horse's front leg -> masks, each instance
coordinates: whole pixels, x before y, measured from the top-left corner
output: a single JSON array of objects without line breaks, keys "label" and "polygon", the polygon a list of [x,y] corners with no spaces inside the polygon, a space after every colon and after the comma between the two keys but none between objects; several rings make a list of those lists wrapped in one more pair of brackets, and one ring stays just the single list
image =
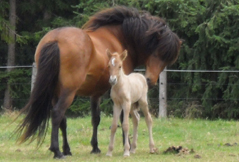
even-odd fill
[{"label": "horse's front leg", "polygon": [[91,141],[91,144],[93,148],[91,152],[91,153],[95,153],[96,154],[101,152],[101,151],[98,147],[98,140],[97,136],[98,132],[97,133],[98,129],[98,126],[100,122],[100,109],[99,104],[100,106],[100,97],[96,97],[95,96],[91,97],[91,109],[92,121],[93,129],[93,133]]},{"label": "horse's front leg", "polygon": [[112,156],[112,152],[114,147],[114,143],[115,135],[118,125],[119,118],[121,113],[122,109],[119,105],[114,105],[113,112],[113,119],[111,127],[110,143],[109,144],[108,151],[106,155],[108,156]]},{"label": "horse's front leg", "polygon": [[59,99],[56,104],[53,108],[51,114],[52,120],[52,124],[51,141],[51,145],[49,149],[50,150],[54,153],[54,158],[62,158],[65,156],[60,152],[59,147],[59,141],[58,137],[59,133],[59,128],[61,124],[63,121],[66,109],[69,107],[73,100],[75,95],[74,93],[68,93],[59,97]]},{"label": "horse's front leg", "polygon": [[128,139],[129,135],[129,115],[131,107],[131,103],[129,102],[127,102],[123,104],[123,108],[124,116],[123,123],[122,125],[125,137],[125,141],[123,142],[125,142],[124,149],[124,156],[130,156],[130,153],[129,149],[130,151],[129,137]]}]

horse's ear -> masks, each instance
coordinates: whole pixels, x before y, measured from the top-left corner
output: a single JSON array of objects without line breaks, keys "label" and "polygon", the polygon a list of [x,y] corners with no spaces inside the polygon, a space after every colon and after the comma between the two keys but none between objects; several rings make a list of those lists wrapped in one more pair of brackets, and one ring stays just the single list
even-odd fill
[{"label": "horse's ear", "polygon": [[124,50],[120,57],[123,62],[127,56],[127,52],[128,54],[127,50]]},{"label": "horse's ear", "polygon": [[112,55],[109,49],[106,49],[106,51],[108,58],[111,58]]}]

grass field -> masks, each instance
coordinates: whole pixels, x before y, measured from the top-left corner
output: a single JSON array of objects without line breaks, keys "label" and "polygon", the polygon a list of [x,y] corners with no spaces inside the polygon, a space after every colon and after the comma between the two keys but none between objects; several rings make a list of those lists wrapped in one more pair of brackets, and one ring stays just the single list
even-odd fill
[{"label": "grass field", "polygon": [[[138,146],[135,154],[131,154],[131,156],[126,158],[123,157],[123,150],[121,134],[121,129],[118,129],[116,134],[115,147],[112,158],[105,156],[108,148],[110,132],[110,125],[113,118],[102,116],[98,134],[99,146],[102,152],[101,154],[95,155],[90,154],[91,148],[90,142],[92,133],[91,119],[90,117],[80,118],[68,118],[68,137],[73,156],[69,156],[60,161],[72,162],[81,161],[107,162],[110,161],[137,161],[153,162],[158,161],[166,162],[183,161],[224,162],[239,161],[239,130],[238,132],[239,122],[234,121],[215,120],[217,121],[201,120],[175,119],[176,118],[164,119],[160,119],[154,118],[153,134],[156,147],[158,150],[156,154],[149,154],[148,139],[148,132],[143,118],[141,118],[139,128]],[[26,162],[57,161],[53,159],[53,154],[47,149],[49,148],[50,130],[48,132],[45,141],[39,149],[36,149],[36,143],[17,145],[15,137],[10,138],[11,133],[18,124],[19,120],[9,125],[14,118],[15,114],[5,114],[0,116],[0,162],[7,162],[22,161]],[[184,148],[193,149],[195,153],[186,154],[164,153],[165,150],[171,146],[177,146],[179,145]]]}]

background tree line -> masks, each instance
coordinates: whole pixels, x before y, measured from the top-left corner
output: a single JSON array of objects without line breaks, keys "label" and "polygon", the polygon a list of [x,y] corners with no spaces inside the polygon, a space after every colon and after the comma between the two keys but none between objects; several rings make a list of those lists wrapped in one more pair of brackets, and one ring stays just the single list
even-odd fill
[{"label": "background tree line", "polygon": [[[81,27],[88,19],[92,15],[99,10],[117,5],[123,5],[137,8],[141,10],[148,10],[151,14],[165,18],[171,29],[179,35],[184,41],[178,61],[168,69],[227,70],[239,70],[239,62],[239,2],[236,0],[136,0],[108,0],[104,1],[96,0],[44,0],[40,1],[34,0],[0,0],[0,31],[1,35],[0,52],[0,66],[25,65],[31,65],[34,60],[34,55],[35,49],[39,41],[46,32],[52,29],[63,26],[72,26]],[[239,86],[238,73],[170,73],[168,75],[168,82],[173,84],[168,84],[168,95],[172,98],[168,102],[168,109],[169,115],[180,117],[226,118],[237,118],[239,115]],[[21,108],[25,104],[30,92],[31,68],[19,69],[0,69],[0,105],[6,109]],[[83,115],[89,113],[89,101],[84,98],[78,98],[71,107],[71,111],[76,114]],[[158,98],[158,87],[154,87],[149,93],[149,97],[151,101],[151,111],[156,114],[158,111],[158,101],[153,101],[153,98]],[[112,101],[106,96],[101,107],[106,114],[110,114],[112,110]]]}]

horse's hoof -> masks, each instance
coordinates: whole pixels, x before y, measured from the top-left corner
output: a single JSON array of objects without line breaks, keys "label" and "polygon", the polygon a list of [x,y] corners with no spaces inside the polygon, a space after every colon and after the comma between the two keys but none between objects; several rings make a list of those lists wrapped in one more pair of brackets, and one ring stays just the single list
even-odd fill
[{"label": "horse's hoof", "polygon": [[66,157],[62,154],[60,155],[59,153],[58,155],[54,155],[54,159],[64,159]]},{"label": "horse's hoof", "polygon": [[98,148],[94,149],[91,151],[91,154],[97,154],[101,153],[101,150]]},{"label": "horse's hoof", "polygon": [[69,151],[65,152],[62,154],[65,156],[72,156],[72,153]]}]

